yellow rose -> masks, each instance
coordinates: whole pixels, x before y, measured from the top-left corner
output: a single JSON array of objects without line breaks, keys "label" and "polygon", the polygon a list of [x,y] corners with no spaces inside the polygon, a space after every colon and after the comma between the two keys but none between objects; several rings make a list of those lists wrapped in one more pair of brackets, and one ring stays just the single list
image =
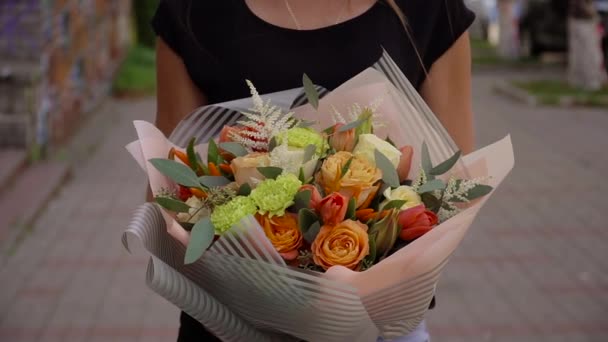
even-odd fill
[{"label": "yellow rose", "polygon": [[[339,192],[345,196],[355,198],[357,209],[368,203],[375,195],[379,187],[376,183],[382,178],[382,172],[366,160],[353,155],[352,153],[344,151],[340,151],[328,157],[323,163],[317,178],[318,183],[322,186],[326,194],[334,192]],[[349,168],[345,175],[341,178],[342,169],[350,159],[351,160]]]},{"label": "yellow rose", "polygon": [[380,204],[380,207],[383,207],[391,201],[396,200],[404,200],[405,204],[399,209],[403,210],[418,206],[423,203],[420,196],[412,187],[406,186],[401,186],[395,189],[387,188],[384,193],[385,200]]},{"label": "yellow rose", "polygon": [[353,151],[353,154],[361,158],[363,158],[376,167],[375,154],[375,150],[379,150],[392,164],[396,169],[399,164],[401,156],[401,152],[391,144],[384,140],[373,134],[363,134],[359,136],[359,140]]},{"label": "yellow rose", "polygon": [[314,263],[326,270],[333,266],[343,266],[355,271],[359,266],[361,262],[369,253],[369,241],[367,231],[367,226],[357,221],[347,220],[335,226],[323,226],[312,244],[311,249]]},{"label": "yellow rose", "polygon": [[253,188],[261,181],[266,178],[256,169],[259,167],[265,167],[270,165],[270,156],[266,153],[256,153],[258,152],[239,157],[232,160],[230,165],[234,175],[237,186],[247,183]]}]

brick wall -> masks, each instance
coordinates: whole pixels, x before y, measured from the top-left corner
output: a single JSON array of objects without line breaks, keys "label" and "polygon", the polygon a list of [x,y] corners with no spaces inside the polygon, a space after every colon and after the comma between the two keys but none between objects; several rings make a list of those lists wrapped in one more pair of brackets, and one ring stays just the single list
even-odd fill
[{"label": "brick wall", "polygon": [[[9,132],[15,136],[10,139],[0,139],[0,146],[37,144],[45,146],[61,143],[74,132],[84,115],[108,94],[114,73],[126,51],[129,39],[130,0],[0,0],[0,87],[10,88],[28,96],[12,96],[6,92],[0,92],[0,133]],[[27,126],[24,130],[10,130],[6,124],[2,132],[3,119],[9,117]]]}]

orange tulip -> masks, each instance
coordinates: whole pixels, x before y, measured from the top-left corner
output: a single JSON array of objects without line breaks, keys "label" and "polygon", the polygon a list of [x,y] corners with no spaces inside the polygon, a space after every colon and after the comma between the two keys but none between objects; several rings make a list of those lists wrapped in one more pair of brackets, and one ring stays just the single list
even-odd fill
[{"label": "orange tulip", "polygon": [[308,207],[309,209],[318,210],[320,202],[321,202],[322,198],[320,193],[316,186],[315,186],[311,184],[304,184],[299,190],[299,192],[306,191],[311,191],[311,196],[310,201]]},{"label": "orange tulip", "polygon": [[333,126],[333,130],[330,136],[329,141],[331,147],[338,151],[343,151],[352,152],[355,146],[356,140],[356,134],[355,129],[352,129],[341,132],[337,131],[345,124],[339,123]]},{"label": "orange tulip", "polygon": [[401,154],[400,161],[398,165],[397,170],[400,182],[402,182],[407,179],[411,168],[412,159],[414,151],[411,146],[405,146],[400,149]]}]

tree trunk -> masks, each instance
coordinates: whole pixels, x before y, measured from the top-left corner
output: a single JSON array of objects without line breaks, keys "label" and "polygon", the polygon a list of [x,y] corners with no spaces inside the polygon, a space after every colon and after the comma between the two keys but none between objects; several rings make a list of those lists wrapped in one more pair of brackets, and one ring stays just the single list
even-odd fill
[{"label": "tree trunk", "polygon": [[589,0],[571,0],[569,9],[568,28],[569,35],[568,68],[568,80],[571,85],[585,89],[592,90],[598,90],[606,80],[606,75],[603,71],[603,57],[600,45],[600,37],[597,27],[597,14],[592,2]]},{"label": "tree trunk", "polygon": [[514,59],[518,57],[518,50],[517,27],[515,20],[514,13],[515,0],[498,0],[499,22],[499,30],[498,53],[500,57],[508,59]]}]

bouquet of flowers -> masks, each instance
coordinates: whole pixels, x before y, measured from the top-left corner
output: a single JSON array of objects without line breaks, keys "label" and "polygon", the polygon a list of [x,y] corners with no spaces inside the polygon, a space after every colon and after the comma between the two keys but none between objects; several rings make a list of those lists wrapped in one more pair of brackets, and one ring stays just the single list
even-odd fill
[{"label": "bouquet of flowers", "polygon": [[[138,237],[153,256],[148,272],[148,285],[226,340],[372,340],[379,336],[389,338],[406,334],[420,323],[432,297],[439,274],[486,199],[512,168],[513,158],[509,138],[463,158],[446,133],[387,55],[374,68],[369,69],[330,93],[321,90],[304,74],[302,89],[268,95],[265,100],[250,81],[251,99],[201,108],[177,128],[175,137],[168,139],[149,123],[135,122],[140,139],[127,147],[148,174],[157,206],[147,204],[139,210],[123,239],[126,247],[130,234]],[[206,126],[201,133],[190,130],[202,123]],[[297,100],[288,105],[280,103],[290,96]],[[224,121],[212,120],[219,112]],[[169,140],[181,142],[182,148]]]}]

